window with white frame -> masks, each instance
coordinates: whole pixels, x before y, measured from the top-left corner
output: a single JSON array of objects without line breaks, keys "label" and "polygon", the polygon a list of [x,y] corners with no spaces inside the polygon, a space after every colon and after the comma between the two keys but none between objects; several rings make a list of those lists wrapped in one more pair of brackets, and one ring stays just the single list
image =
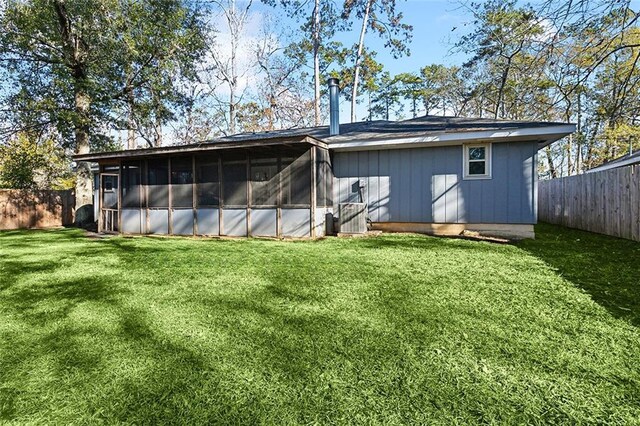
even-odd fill
[{"label": "window with white frame", "polygon": [[491,178],[491,144],[482,144],[464,145],[464,179],[487,179]]}]

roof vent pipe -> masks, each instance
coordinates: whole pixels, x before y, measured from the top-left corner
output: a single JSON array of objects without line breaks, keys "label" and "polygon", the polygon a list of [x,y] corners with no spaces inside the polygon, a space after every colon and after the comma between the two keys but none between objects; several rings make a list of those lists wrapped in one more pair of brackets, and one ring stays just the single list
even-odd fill
[{"label": "roof vent pipe", "polygon": [[340,132],[339,127],[339,79],[335,78],[328,78],[327,83],[329,88],[330,108],[330,136],[339,135]]}]

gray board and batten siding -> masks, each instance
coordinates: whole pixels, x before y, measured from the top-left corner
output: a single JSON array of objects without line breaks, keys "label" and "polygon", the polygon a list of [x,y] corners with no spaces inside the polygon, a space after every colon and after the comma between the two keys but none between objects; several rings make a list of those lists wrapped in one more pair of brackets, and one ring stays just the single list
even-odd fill
[{"label": "gray board and batten siding", "polygon": [[537,180],[536,159],[538,144],[534,141],[493,143],[491,151],[492,159],[492,178],[468,180],[463,179],[463,145],[424,148],[338,152],[333,155],[334,187],[334,206],[344,203],[365,201],[368,205],[369,219],[373,222],[455,223],[533,224],[537,221]]}]

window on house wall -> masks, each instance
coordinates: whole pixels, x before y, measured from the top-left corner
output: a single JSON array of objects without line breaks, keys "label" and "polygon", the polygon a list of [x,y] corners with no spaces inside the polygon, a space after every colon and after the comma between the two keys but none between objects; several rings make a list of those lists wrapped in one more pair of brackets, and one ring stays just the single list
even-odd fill
[{"label": "window on house wall", "polygon": [[277,203],[277,197],[279,181],[278,168],[278,158],[251,158],[250,174],[251,194],[251,202],[253,206],[275,206]]},{"label": "window on house wall", "polygon": [[491,144],[475,144],[473,145],[464,145],[464,179],[487,179],[491,178]]},{"label": "window on house wall", "polygon": [[309,206],[311,198],[311,175],[310,152],[308,149],[305,153],[295,158],[283,157],[281,161],[282,171],[282,206]]},{"label": "window on house wall", "polygon": [[141,198],[140,194],[141,188],[141,170],[139,162],[122,163],[122,170],[121,174],[122,178],[122,204],[123,208],[140,208],[140,204]]},{"label": "window on house wall", "polygon": [[169,178],[168,159],[158,159],[156,160],[149,160],[147,164],[147,176],[148,198],[148,207],[153,208],[169,208]]},{"label": "window on house wall", "polygon": [[193,181],[193,170],[192,157],[175,157],[171,159],[171,195],[172,207],[193,207],[193,189],[192,185]]},{"label": "window on house wall", "polygon": [[201,157],[196,157],[196,198],[197,206],[219,206],[219,199],[220,185],[218,167],[218,156],[203,156]]},{"label": "window on house wall", "polygon": [[222,186],[223,190],[223,196],[222,201],[225,206],[247,206],[247,167],[246,160],[239,160],[223,158],[223,182]]}]

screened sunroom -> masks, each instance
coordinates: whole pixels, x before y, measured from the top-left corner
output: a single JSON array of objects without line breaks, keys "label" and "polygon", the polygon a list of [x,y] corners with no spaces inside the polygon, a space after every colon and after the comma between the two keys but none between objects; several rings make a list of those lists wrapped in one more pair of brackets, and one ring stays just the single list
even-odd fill
[{"label": "screened sunroom", "polygon": [[98,218],[99,232],[133,234],[194,235],[211,236],[309,237],[324,236],[330,223],[325,224],[325,216],[332,211],[332,187],[333,177],[330,158],[326,144],[306,136],[296,139],[289,139],[257,143],[216,143],[83,155],[75,159],[83,161],[93,161],[99,163]]}]

